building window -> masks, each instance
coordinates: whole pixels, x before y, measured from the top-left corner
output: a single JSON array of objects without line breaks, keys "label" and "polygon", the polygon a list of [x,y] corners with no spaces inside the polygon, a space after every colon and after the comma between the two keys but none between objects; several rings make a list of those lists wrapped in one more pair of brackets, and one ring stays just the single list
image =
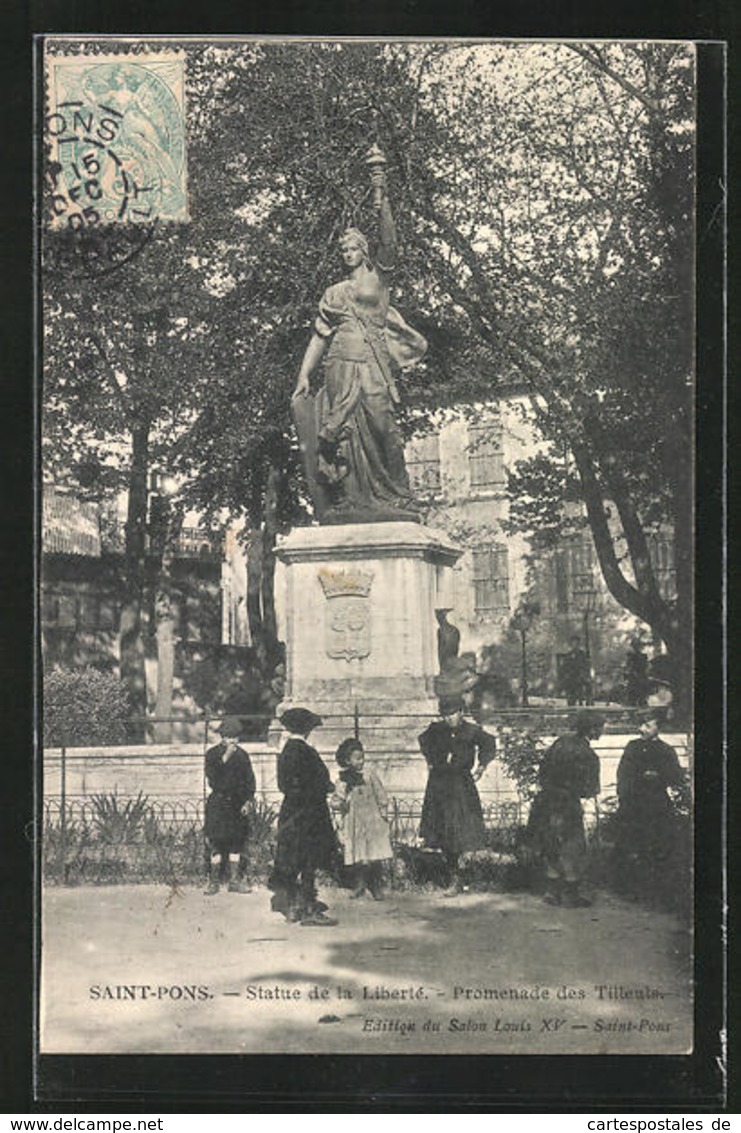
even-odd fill
[{"label": "building window", "polygon": [[564,546],[557,552],[555,560],[556,606],[557,612],[567,614],[576,611],[582,611],[593,602],[595,594],[594,567],[594,552],[591,537],[586,535]]},{"label": "building window", "polygon": [[66,593],[61,593],[58,598],[57,617],[56,623],[59,628],[74,629],[77,627],[77,603],[75,595]]},{"label": "building window", "polygon": [[473,552],[473,577],[475,597],[475,610],[477,614],[483,615],[500,613],[509,611],[509,576],[507,547],[495,544],[476,548]]},{"label": "building window", "polygon": [[438,433],[433,433],[414,438],[410,443],[405,461],[412,491],[424,495],[433,495],[439,493],[441,486],[441,471],[439,437]]},{"label": "building window", "polygon": [[190,557],[207,557],[220,553],[221,545],[219,537],[215,533],[205,531],[196,525],[184,525],[181,529],[177,541],[177,549],[180,554]]},{"label": "building window", "polygon": [[660,594],[666,601],[672,601],[676,599],[676,575],[673,540],[665,534],[657,534],[649,537],[649,554],[657,586]]},{"label": "building window", "polygon": [[77,593],[48,591],[43,593],[42,616],[42,624],[48,628],[91,631],[112,630],[116,629],[117,613],[117,604],[113,598],[85,592]]},{"label": "building window", "polygon": [[505,474],[503,460],[503,434],[501,424],[495,420],[478,424],[468,424],[468,453],[471,487],[473,491],[505,487]]},{"label": "building window", "polygon": [[116,621],[116,606],[112,599],[95,595],[88,594],[80,597],[78,609],[78,628],[90,631],[114,630]]},{"label": "building window", "polygon": [[59,604],[57,594],[45,591],[42,594],[41,614],[42,624],[47,625],[55,625],[58,620],[58,608]]}]

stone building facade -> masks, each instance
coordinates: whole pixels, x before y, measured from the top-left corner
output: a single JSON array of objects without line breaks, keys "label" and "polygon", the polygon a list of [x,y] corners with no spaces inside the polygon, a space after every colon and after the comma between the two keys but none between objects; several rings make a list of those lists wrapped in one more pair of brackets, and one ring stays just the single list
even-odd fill
[{"label": "stone building facade", "polygon": [[[48,484],[42,493],[42,525],[40,605],[40,635],[44,669],[92,667],[117,674],[120,659],[120,621],[123,598],[123,533],[115,513]],[[183,523],[169,565],[170,589],[167,633],[163,633],[154,585],[146,588],[144,610],[145,664],[149,706],[153,712],[162,689],[158,674],[161,667],[169,673],[171,688],[167,697],[173,714],[198,713],[198,702],[208,695],[206,674],[224,664],[223,650],[247,654],[249,645],[246,609],[246,575],[244,559],[234,533],[228,530],[226,538],[213,538],[194,522]]]},{"label": "stone building facade", "polygon": [[[526,677],[531,696],[549,698],[560,696],[563,658],[576,638],[589,657],[595,700],[620,701],[623,669],[630,642],[637,637],[648,653],[657,654],[649,629],[614,602],[603,581],[588,526],[550,552],[535,554],[524,537],[506,532],[510,506],[506,474],[519,461],[533,456],[544,446],[527,399],[514,392],[486,405],[463,406],[439,412],[431,429],[407,443],[407,463],[414,491],[426,502],[425,522],[446,532],[464,551],[452,574],[448,620],[461,631],[461,652],[475,653],[478,670],[492,676],[500,708],[520,703],[522,692],[522,636],[516,615],[526,609]],[[670,598],[675,585],[671,533],[655,535],[650,546],[660,588]]]}]

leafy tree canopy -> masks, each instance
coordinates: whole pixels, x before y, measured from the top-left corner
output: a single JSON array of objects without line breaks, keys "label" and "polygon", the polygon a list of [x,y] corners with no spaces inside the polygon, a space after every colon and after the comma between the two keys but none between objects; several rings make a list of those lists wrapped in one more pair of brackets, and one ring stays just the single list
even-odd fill
[{"label": "leafy tree canopy", "polygon": [[[107,487],[115,477],[110,454],[138,424],[149,428],[149,459],[180,475],[187,502],[204,510],[246,514],[254,526],[263,518],[271,469],[280,471],[271,506],[284,521],[300,515],[303,499],[288,414],[289,396],[320,292],[342,274],[333,248],[345,226],[374,227],[365,157],[375,139],[387,153],[389,185],[405,256],[397,275],[399,307],[432,343],[428,360],[407,377],[408,429],[428,407],[486,398],[515,383],[530,394],[533,414],[556,456],[515,472],[549,484],[549,495],[519,509],[523,528],[558,530],[557,495],[582,495],[606,582],[619,602],[654,626],[672,648],[687,653],[691,560],[693,57],[691,46],[668,44],[444,43],[342,43],[186,44],[190,223],[159,227],[126,264],[106,277],[64,270],[64,237],[47,237],[45,270],[47,344],[45,437],[53,466],[72,468]],[[647,533],[667,521],[675,531],[679,600],[671,608],[658,594],[647,551]],[[607,509],[616,510],[628,548],[629,569],[617,554]],[[573,472],[562,476],[561,453]]]}]

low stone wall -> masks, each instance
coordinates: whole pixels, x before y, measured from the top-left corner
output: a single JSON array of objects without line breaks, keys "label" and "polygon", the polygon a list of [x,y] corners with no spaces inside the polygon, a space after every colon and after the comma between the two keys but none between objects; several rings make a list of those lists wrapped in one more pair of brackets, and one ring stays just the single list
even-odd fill
[{"label": "low stone wall", "polygon": [[[100,794],[116,794],[120,797],[135,797],[141,792],[149,797],[174,801],[202,798],[208,793],[203,772],[204,752],[202,743],[172,745],[148,745],[110,748],[70,748],[64,752],[64,795],[69,800]],[[423,796],[426,780],[426,765],[419,752],[399,753],[373,752],[367,761],[375,769],[391,796],[406,799]],[[279,799],[276,781],[277,748],[273,743],[245,743],[241,745],[249,753],[256,777],[258,794],[272,801]],[[601,763],[602,798],[614,795],[617,767],[623,750],[631,735],[604,735],[596,747]],[[501,761],[495,760],[489,767],[479,786],[483,802],[517,801],[515,784],[506,776]],[[63,755],[60,749],[48,749],[44,754],[43,782],[45,800],[58,799],[62,794]],[[666,735],[664,739],[676,749],[684,767],[691,764],[687,735]],[[321,750],[322,754],[332,773],[335,767],[332,752]],[[500,746],[506,742],[506,734],[498,737]],[[543,737],[547,745],[554,737]]]}]

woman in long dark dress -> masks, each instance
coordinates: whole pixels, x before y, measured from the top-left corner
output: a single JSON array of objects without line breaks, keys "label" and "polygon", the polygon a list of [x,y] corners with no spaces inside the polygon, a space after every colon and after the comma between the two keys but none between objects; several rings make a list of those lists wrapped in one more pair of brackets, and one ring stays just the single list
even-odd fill
[{"label": "woman in long dark dress", "polygon": [[419,737],[420,748],[428,764],[429,774],[423,805],[419,833],[427,848],[443,850],[452,875],[451,893],[460,892],[462,885],[459,870],[459,855],[484,847],[486,837],[481,804],[476,784],[495,755],[496,739],[478,726],[463,718],[463,700],[459,697],[441,697],[439,702],[442,720],[432,723]]},{"label": "woman in long dark dress", "polygon": [[208,750],[205,759],[205,775],[211,791],[206,801],[204,833],[210,850],[210,864],[209,883],[205,892],[209,897],[218,893],[223,862],[227,865],[229,890],[233,892],[250,892],[250,887],[245,880],[238,877],[240,859],[244,853],[249,832],[249,816],[253,806],[256,782],[249,755],[236,744],[241,732],[241,723],[238,717],[228,716],[222,722],[219,729],[222,739],[221,743]]},{"label": "woman in long dark dress", "polygon": [[[384,171],[378,168],[374,174],[379,214],[379,249],[372,259],[366,237],[356,228],[349,228],[340,239],[340,249],[350,277],[329,287],[321,298],[314,332],[306,350],[292,400],[293,413],[302,447],[309,486],[321,521],[336,523],[419,518],[419,507],[411,494],[405,465],[403,439],[394,413],[399,399],[394,374],[422,358],[428,345],[423,337],[407,325],[390,303],[389,284],[397,259],[396,231],[386,191]],[[326,353],[325,385],[315,398],[309,397],[310,380]]]},{"label": "woman in long dark dress", "polygon": [[271,904],[273,911],[281,912],[288,921],[309,925],[336,925],[336,921],[326,915],[326,904],[317,900],[315,877],[318,870],[331,870],[335,866],[339,849],[326,798],[334,789],[329,773],[317,751],[305,741],[311,731],[322,723],[321,718],[306,709],[296,708],[287,710],[279,719],[290,735],[278,758],[277,773],[278,786],[284,797],[278,820],[278,833],[275,858],[269,884],[274,893]]},{"label": "woman in long dark dress", "polygon": [[682,826],[680,817],[668,792],[670,788],[682,798],[687,789],[687,781],[675,750],[659,737],[663,716],[661,710],[649,709],[644,712],[640,727],[640,737],[629,741],[618,765],[616,785],[619,806],[616,816],[616,854],[622,886],[630,893],[659,893],[676,860]]}]

